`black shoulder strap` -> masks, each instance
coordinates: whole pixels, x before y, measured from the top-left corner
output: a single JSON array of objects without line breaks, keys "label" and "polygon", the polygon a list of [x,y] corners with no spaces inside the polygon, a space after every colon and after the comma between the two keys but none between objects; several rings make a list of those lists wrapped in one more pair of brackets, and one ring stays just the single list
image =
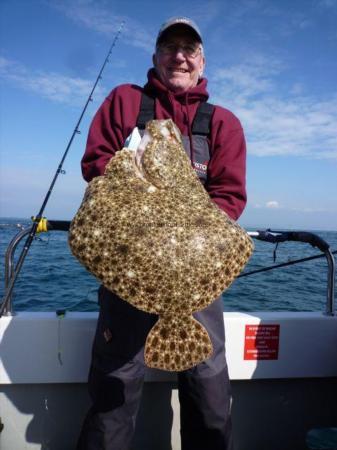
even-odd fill
[{"label": "black shoulder strap", "polygon": [[203,135],[207,136],[210,132],[211,121],[214,109],[214,105],[206,102],[200,103],[195,116],[192,127],[192,135]]},{"label": "black shoulder strap", "polygon": [[[213,113],[214,109],[214,105],[206,102],[201,102],[198,107],[192,126],[192,135],[203,135],[207,136],[210,132],[210,126]],[[141,98],[140,111],[137,120],[137,126],[140,130],[144,130],[147,122],[155,118],[155,100],[143,92]]]},{"label": "black shoulder strap", "polygon": [[145,126],[147,122],[154,119],[155,117],[155,101],[154,99],[143,92],[142,94],[139,114],[137,120],[137,124],[136,126],[141,130],[145,130]]}]

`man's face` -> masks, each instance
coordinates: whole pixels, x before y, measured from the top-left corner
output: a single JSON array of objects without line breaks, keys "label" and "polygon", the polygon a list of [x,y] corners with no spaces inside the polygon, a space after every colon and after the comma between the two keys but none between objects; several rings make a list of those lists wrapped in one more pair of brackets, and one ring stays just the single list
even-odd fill
[{"label": "man's face", "polygon": [[168,31],[165,37],[158,47],[156,53],[153,57],[154,66],[160,79],[167,88],[176,93],[184,92],[197,85],[199,78],[203,72],[205,64],[205,59],[201,50],[201,44],[196,39],[192,31],[187,27],[176,27]]}]

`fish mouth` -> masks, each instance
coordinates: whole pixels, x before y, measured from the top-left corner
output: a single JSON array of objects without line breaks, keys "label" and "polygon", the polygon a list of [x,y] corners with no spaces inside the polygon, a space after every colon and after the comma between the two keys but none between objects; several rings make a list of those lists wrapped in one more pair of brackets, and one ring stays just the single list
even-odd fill
[{"label": "fish mouth", "polygon": [[144,134],[138,147],[135,154],[135,158],[134,162],[140,176],[143,180],[146,180],[146,175],[143,166],[143,155],[145,151],[147,145],[151,142],[152,138],[147,130],[145,130]]},{"label": "fish mouth", "polygon": [[[134,163],[139,177],[155,186],[157,186],[158,179],[155,179],[149,174],[147,169],[144,164],[144,154],[147,148],[153,141],[155,139],[160,150],[160,143],[161,139],[177,143],[181,143],[180,132],[176,125],[172,122],[171,118],[167,120],[153,120],[156,124],[155,127],[156,131],[161,137],[154,137],[152,134],[153,130],[149,129],[146,129],[134,155]],[[152,153],[152,165],[159,167],[161,164],[158,149],[154,152],[158,155],[156,156]],[[158,175],[160,179],[162,175]]]}]

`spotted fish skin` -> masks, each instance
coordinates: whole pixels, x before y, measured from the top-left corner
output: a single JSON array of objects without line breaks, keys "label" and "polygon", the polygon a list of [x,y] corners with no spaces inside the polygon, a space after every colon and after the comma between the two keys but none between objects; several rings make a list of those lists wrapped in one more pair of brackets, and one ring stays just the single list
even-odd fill
[{"label": "spotted fish skin", "polygon": [[160,316],[158,321],[151,330],[147,338],[145,348],[145,362],[149,367],[161,369],[164,368],[169,371],[177,371],[194,366],[211,356],[213,352],[212,343],[206,330],[192,315],[188,314],[176,315],[165,314]]},{"label": "spotted fish skin", "polygon": [[185,370],[212,356],[212,344],[204,327],[192,317],[192,313],[208,306],[232,283],[247,262],[253,250],[252,241],[246,232],[213,203],[191,166],[190,161],[184,150],[179,131],[171,120],[155,120],[148,123],[139,151],[122,149],[110,160],[103,176],[97,177],[89,183],[82,203],[71,224],[69,235],[70,248],[79,261],[110,290],[142,311],[159,314],[159,320],[148,335],[145,347],[145,362],[150,367],[178,371]]}]

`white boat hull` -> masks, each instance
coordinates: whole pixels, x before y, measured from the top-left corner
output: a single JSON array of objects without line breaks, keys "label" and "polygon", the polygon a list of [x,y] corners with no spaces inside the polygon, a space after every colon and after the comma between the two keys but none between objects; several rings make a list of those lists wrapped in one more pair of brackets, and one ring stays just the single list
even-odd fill
[{"label": "white boat hull", "polygon": [[[320,313],[258,313],[225,313],[226,349],[233,394],[232,408],[235,443],[235,450],[299,450],[308,448],[305,444],[306,433],[312,428],[337,426],[337,317],[325,316]],[[97,313],[67,313],[64,318],[59,318],[53,313],[38,313],[24,312],[11,317],[2,317],[0,321],[0,415],[3,426],[0,436],[0,450],[42,449],[65,450],[74,449],[81,423],[90,403],[85,385],[90,361],[91,346],[97,318]],[[175,374],[149,370],[147,374],[142,403],[138,418],[133,450],[179,450],[179,404],[177,394]]]}]

